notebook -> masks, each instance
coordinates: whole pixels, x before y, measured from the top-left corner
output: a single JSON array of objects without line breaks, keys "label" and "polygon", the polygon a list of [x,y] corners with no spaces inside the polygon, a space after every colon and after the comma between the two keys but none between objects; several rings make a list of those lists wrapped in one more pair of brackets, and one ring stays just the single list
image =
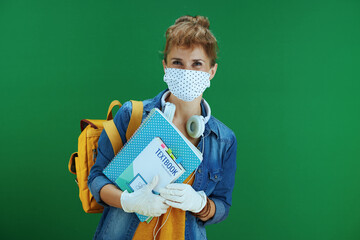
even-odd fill
[{"label": "notebook", "polygon": [[[181,164],[185,171],[181,176],[179,176],[175,182],[182,183],[200,164],[203,158],[201,152],[177,129],[175,125],[168,120],[158,108],[153,108],[146,118],[134,134],[114,158],[102,172],[115,184],[121,189],[121,187],[115,182],[119,177],[134,160],[149,144],[154,138],[159,137],[165,143],[167,147],[171,149],[173,154],[178,158],[182,159]],[[149,217],[138,214],[137,215],[141,221],[146,221]]]}]

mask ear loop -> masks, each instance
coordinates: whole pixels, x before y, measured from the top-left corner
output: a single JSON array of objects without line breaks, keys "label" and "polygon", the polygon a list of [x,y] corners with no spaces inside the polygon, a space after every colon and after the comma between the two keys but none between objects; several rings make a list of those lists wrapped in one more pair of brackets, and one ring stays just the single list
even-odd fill
[{"label": "mask ear loop", "polygon": [[[165,221],[156,232],[155,236],[154,233],[159,221],[159,217],[157,220],[156,224],[154,228],[153,233],[154,240],[156,240],[156,237],[159,232],[163,226],[164,226],[168,219],[170,215],[172,208],[171,206],[170,209]],[[191,178],[186,182],[186,184],[190,182],[189,181],[195,176],[195,172],[196,173],[199,166],[198,166],[192,174]],[[202,143],[203,141],[202,147],[203,145],[202,150],[202,155],[203,157],[204,149],[204,136],[202,133]]]}]

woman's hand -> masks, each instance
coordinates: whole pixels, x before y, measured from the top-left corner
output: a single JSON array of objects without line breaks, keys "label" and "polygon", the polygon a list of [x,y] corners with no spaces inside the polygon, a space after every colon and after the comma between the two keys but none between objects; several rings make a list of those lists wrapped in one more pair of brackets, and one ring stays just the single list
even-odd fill
[{"label": "woman's hand", "polygon": [[129,213],[134,212],[147,216],[154,216],[156,217],[164,214],[169,206],[164,203],[165,199],[158,195],[152,193],[152,191],[158,183],[158,176],[155,176],[152,181],[152,182],[146,185],[140,189],[132,193],[127,193],[129,192],[125,191],[121,194],[120,202],[121,201],[122,208],[124,211]]},{"label": "woman's hand", "polygon": [[195,191],[190,185],[181,183],[173,183],[168,185],[164,188],[160,190],[160,196],[166,199],[165,203],[170,206],[186,211],[190,211],[196,213],[200,212],[206,204],[207,198],[206,194],[202,191]]}]

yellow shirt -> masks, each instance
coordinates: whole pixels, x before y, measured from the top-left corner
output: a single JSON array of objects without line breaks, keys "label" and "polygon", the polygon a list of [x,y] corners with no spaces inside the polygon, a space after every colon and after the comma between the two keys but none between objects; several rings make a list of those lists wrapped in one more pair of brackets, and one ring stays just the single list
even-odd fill
[{"label": "yellow shirt", "polygon": [[[185,214],[186,212],[180,209],[169,207],[166,213],[158,217],[154,217],[148,225],[146,222],[140,222],[138,226],[134,235],[133,240],[148,240],[153,239],[153,231],[155,236],[155,234],[165,221],[166,221],[165,225],[161,229],[156,236],[156,240],[161,240],[176,239],[183,240],[185,236]],[[194,181],[194,177],[191,177],[195,174],[190,174],[188,178],[183,182],[185,183],[189,180],[188,184],[192,185]],[[155,225],[156,228],[154,232]],[[166,222],[167,216],[168,218]]]}]

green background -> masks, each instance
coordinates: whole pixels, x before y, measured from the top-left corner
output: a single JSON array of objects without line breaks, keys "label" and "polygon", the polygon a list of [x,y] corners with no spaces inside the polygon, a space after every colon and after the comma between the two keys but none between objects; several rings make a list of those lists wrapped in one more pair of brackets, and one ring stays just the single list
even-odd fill
[{"label": "green background", "polygon": [[108,105],[114,98],[124,102],[131,99],[140,100],[151,98],[165,88],[160,52],[164,46],[166,29],[179,17],[186,14],[207,16],[210,20],[210,28],[217,38],[220,47],[218,72],[204,96],[211,106],[213,115],[234,130],[238,140],[237,174],[230,214],[226,221],[207,227],[208,239],[282,240],[333,239],[360,239],[360,93],[360,2],[347,0],[311,1],[274,1],[264,0],[228,1],[97,1],[91,0],[31,1],[1,0],[0,5],[0,30],[1,182],[1,211],[0,238],[5,239],[92,239],[101,214],[87,214],[82,211],[74,176],[66,170],[70,154],[77,150],[77,138],[80,132],[79,121],[84,118],[104,119]]}]

